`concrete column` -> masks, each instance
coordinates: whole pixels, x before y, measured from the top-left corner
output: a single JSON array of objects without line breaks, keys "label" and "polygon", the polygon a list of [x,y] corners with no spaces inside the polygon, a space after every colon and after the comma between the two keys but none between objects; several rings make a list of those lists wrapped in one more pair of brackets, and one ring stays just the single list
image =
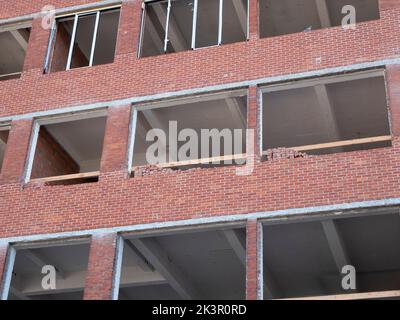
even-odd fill
[{"label": "concrete column", "polygon": [[255,40],[259,39],[259,0],[249,0],[249,40]]},{"label": "concrete column", "polygon": [[389,107],[391,118],[390,116],[392,133],[395,136],[400,136],[400,65],[388,65],[386,70],[387,90],[389,103]]},{"label": "concrete column", "polygon": [[11,128],[6,147],[0,178],[0,183],[13,183],[22,181],[31,136],[33,119],[25,119],[23,120],[12,121]]},{"label": "concrete column", "polygon": [[256,219],[248,220],[246,230],[246,300],[256,300],[262,297],[261,293],[263,288],[259,288],[259,280],[262,275],[262,270],[261,266],[263,261],[259,261],[262,255],[258,252],[262,249],[261,243],[262,239],[261,232],[261,227]]},{"label": "concrete column", "polygon": [[34,69],[38,69],[39,72],[42,73],[44,66],[44,62],[48,46],[49,39],[51,31],[50,29],[44,29],[42,26],[42,18],[37,18],[32,21],[32,27],[31,31],[23,69],[23,73],[24,72]]},{"label": "concrete column", "polygon": [[103,150],[101,162],[101,173],[125,170],[127,170],[127,152],[129,136],[129,129],[131,113],[131,105],[125,105],[123,106],[113,107],[108,109],[107,119],[105,132]]},{"label": "concrete column", "polygon": [[120,55],[130,54],[134,53],[136,57],[137,55],[138,43],[139,39],[141,23],[142,11],[142,1],[138,0],[129,0],[122,3],[118,36],[116,50],[116,59]]},{"label": "concrete column", "polygon": [[90,248],[88,268],[85,284],[84,295],[84,300],[111,300],[113,282],[114,268],[114,263],[116,252],[117,233],[104,233],[102,234],[97,234],[92,237]]}]

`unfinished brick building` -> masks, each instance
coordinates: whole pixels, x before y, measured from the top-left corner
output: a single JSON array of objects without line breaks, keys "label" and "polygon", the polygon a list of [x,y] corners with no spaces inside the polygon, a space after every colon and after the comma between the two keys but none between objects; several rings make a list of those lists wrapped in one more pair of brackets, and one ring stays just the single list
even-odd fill
[{"label": "unfinished brick building", "polygon": [[[349,299],[393,298],[400,296],[400,85],[400,0],[173,0],[153,1],[133,0],[108,0],[0,1],[0,293],[2,299],[248,299],[322,298]],[[146,136],[150,129],[166,129],[175,120],[179,129],[249,129],[242,139],[242,152],[224,152],[216,165],[213,158],[194,157],[181,161],[169,152],[168,161],[150,166],[144,155],[149,146]],[[356,269],[356,289],[342,287],[342,268],[351,265]],[[356,8],[356,27],[343,29],[344,6]],[[56,269],[56,286],[50,289],[42,285],[46,265]],[[55,19],[50,19],[43,6],[53,5]],[[237,172],[251,163],[253,170],[244,175]],[[225,162],[240,159],[242,164]]]}]

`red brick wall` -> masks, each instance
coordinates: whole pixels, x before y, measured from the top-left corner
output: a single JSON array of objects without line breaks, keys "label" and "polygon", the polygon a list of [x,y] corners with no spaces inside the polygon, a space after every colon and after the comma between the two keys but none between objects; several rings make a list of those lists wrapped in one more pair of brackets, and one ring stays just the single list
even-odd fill
[{"label": "red brick wall", "polygon": [[400,7],[400,2],[397,0],[379,0],[380,11],[381,10],[386,10],[391,9],[396,7]]},{"label": "red brick wall", "polygon": [[256,219],[252,219],[247,222],[246,233],[246,287],[246,300],[257,300],[258,282],[257,258],[258,242],[258,224]]},{"label": "red brick wall", "polygon": [[114,264],[117,234],[99,234],[93,236],[92,239],[90,248],[88,268],[86,279],[84,294],[84,300],[110,300],[113,280],[113,268]]},{"label": "red brick wall", "polygon": [[44,127],[41,127],[39,132],[36,150],[32,170],[31,178],[38,178],[70,174],[79,173],[80,169],[78,164],[74,160],[52,136]]},{"label": "red brick wall", "polygon": [[[0,116],[52,109],[74,105],[119,99],[214,85],[307,71],[397,57],[400,51],[397,44],[400,43],[400,26],[399,22],[400,8],[382,11],[382,19],[359,24],[356,30],[344,30],[340,27],[317,30],[307,33],[301,33],[231,44],[215,47],[145,58],[137,60],[135,52],[128,53],[120,47],[123,54],[117,54],[114,63],[47,75],[43,75],[42,69],[38,68],[24,74],[21,79],[0,82],[1,105]],[[140,19],[141,11],[137,7],[135,24],[130,27],[126,25],[128,19],[121,19],[121,28],[131,28],[131,37],[126,36],[135,48],[138,28],[137,24]],[[38,50],[37,55],[42,65],[44,60],[44,50]],[[48,40],[49,31],[40,29],[43,38]],[[130,9],[127,5],[122,11]],[[33,53],[27,56],[33,57]]]},{"label": "red brick wall", "polygon": [[108,109],[108,113],[104,138],[103,150],[101,164],[101,172],[127,171],[127,149],[129,134],[129,129],[131,109],[130,104],[125,106],[116,107]]}]

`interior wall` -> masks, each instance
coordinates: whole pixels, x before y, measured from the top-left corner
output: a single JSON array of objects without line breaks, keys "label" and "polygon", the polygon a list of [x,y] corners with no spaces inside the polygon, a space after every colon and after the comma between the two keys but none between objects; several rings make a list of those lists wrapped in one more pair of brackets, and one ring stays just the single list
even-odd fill
[{"label": "interior wall", "polygon": [[64,149],[51,135],[42,125],[39,132],[32,170],[31,179],[53,176],[64,175],[78,173],[80,170],[79,166],[69,154]]}]

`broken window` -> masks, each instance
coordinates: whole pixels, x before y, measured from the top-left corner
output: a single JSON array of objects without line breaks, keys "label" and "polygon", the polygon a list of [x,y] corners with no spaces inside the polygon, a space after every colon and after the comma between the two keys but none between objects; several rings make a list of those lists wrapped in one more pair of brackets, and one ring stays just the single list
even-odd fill
[{"label": "broken window", "polygon": [[246,233],[245,228],[240,227],[233,229],[188,230],[174,233],[152,235],[139,238],[127,236],[123,244],[121,271],[121,276],[118,280],[120,285],[118,299],[123,300],[160,300],[201,299],[214,300],[223,299],[234,300],[245,299],[246,265]]},{"label": "broken window", "polygon": [[82,300],[88,264],[89,251],[90,247],[89,240],[67,240],[63,242],[57,242],[45,244],[40,243],[29,245],[16,246],[11,248],[15,253],[8,255],[14,259],[9,259],[9,267],[12,271],[12,276],[7,296],[8,300]]},{"label": "broken window", "polygon": [[7,144],[9,133],[10,126],[0,126],[0,173],[1,171],[1,170],[4,158],[6,146]]},{"label": "broken window", "polygon": [[110,9],[106,10],[78,14],[71,16],[56,19],[55,27],[51,41],[50,50],[46,68],[48,72],[52,72],[66,70],[83,67],[99,65],[113,62],[115,52],[119,22],[120,9]]},{"label": "broken window", "polygon": [[97,112],[61,118],[38,120],[35,125],[34,138],[32,145],[35,149],[31,151],[31,156],[28,164],[27,181],[40,182],[51,184],[60,183],[74,183],[98,181],[105,129],[106,118],[105,111],[102,110]]},{"label": "broken window", "polygon": [[166,1],[147,2],[143,14],[141,38],[141,51],[140,56],[145,57],[164,53],[177,52],[192,49],[242,41],[247,40],[248,10],[248,2],[244,0],[164,0]]},{"label": "broken window", "polygon": [[27,48],[30,35],[30,27],[10,27],[6,28],[0,29],[0,81],[5,80],[19,78],[22,72]]},{"label": "broken window", "polygon": [[274,225],[266,223],[263,228],[264,294],[265,299],[303,298],[310,297],[324,299],[370,299],[399,297],[400,254],[397,249],[400,244],[400,217],[397,209],[388,209],[380,213],[371,209],[363,214],[352,215],[340,217],[323,218],[319,220],[289,223],[285,221],[278,225],[276,220]]},{"label": "broken window", "polygon": [[379,19],[379,7],[378,0],[337,0],[333,1],[323,0],[260,0],[259,9],[260,19],[260,37],[269,37],[301,32],[305,32],[317,29],[325,28],[342,25],[342,21],[349,13],[346,6],[353,6],[355,10],[355,19],[357,23],[370,20]]},{"label": "broken window", "polygon": [[135,107],[136,116],[135,121],[135,131],[132,135],[133,148],[132,161],[134,174],[140,174],[142,166],[154,165],[160,168],[174,168],[185,169],[197,166],[206,167],[223,165],[244,164],[246,149],[246,139],[247,99],[244,91],[240,91],[190,98],[186,98],[154,103]]},{"label": "broken window", "polygon": [[286,148],[309,154],[319,154],[359,150],[381,147],[390,146],[391,142],[388,111],[384,77],[382,71],[375,71],[343,76],[328,77],[267,87],[263,89],[262,102],[263,124],[262,143],[264,155],[270,155],[270,149],[281,148]]}]

